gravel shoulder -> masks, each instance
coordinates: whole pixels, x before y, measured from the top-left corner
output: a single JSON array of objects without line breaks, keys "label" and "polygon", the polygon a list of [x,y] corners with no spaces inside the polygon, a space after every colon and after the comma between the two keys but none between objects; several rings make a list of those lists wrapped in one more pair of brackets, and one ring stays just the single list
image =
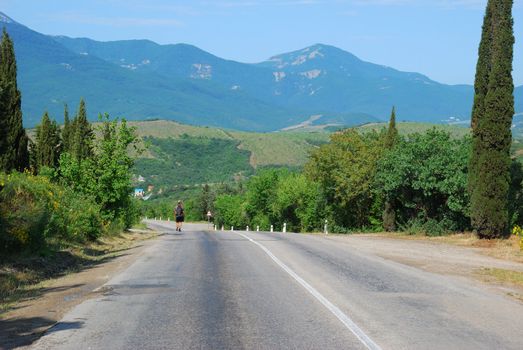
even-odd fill
[{"label": "gravel shoulder", "polygon": [[523,283],[515,283],[511,280],[497,277],[496,271],[509,271],[523,277],[523,252],[516,251],[511,241],[502,242],[498,241],[486,242],[476,241],[468,235],[464,236],[438,239],[418,238],[399,236],[362,234],[349,236],[335,235],[328,235],[325,239],[335,241],[367,254],[376,256],[430,272],[465,279],[475,284],[482,285],[489,289],[522,301],[523,295]]}]

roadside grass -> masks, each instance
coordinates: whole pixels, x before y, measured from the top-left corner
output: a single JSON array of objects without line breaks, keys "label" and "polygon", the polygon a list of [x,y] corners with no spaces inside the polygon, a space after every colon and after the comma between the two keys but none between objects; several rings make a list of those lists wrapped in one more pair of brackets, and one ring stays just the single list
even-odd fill
[{"label": "roadside grass", "polygon": [[141,223],[134,224],[132,228],[133,229],[142,230],[146,230],[148,229],[147,225],[143,222],[139,222]]},{"label": "roadside grass", "polygon": [[156,232],[144,233],[126,233],[101,238],[95,242],[84,245],[76,244],[64,244],[57,241],[49,250],[42,252],[40,256],[17,256],[4,258],[0,265],[0,316],[21,301],[32,299],[37,297],[44,291],[49,280],[80,271],[93,267],[123,255],[140,241],[150,239],[156,236]]},{"label": "roadside grass", "polygon": [[498,283],[515,285],[523,288],[523,272],[519,271],[510,270],[494,268],[482,268],[476,272],[478,276],[487,282],[492,283]]}]

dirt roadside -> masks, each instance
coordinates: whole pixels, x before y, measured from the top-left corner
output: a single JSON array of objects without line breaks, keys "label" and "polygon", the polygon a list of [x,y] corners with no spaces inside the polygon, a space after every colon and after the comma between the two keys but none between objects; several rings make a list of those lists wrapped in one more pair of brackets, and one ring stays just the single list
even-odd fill
[{"label": "dirt roadside", "polygon": [[519,249],[518,244],[515,238],[507,241],[479,241],[468,235],[458,235],[436,239],[385,234],[358,234],[349,236],[331,235],[325,239],[335,240],[342,244],[347,244],[365,254],[371,254],[379,257],[426,271],[463,279],[473,284],[523,302],[523,253]]},{"label": "dirt roadside", "polygon": [[62,318],[71,308],[96,295],[95,290],[104,284],[113,276],[122,271],[136,260],[149,245],[153,243],[153,238],[158,236],[159,232],[142,232],[136,231],[124,246],[116,247],[109,258],[100,263],[83,269],[79,272],[74,272],[61,277],[44,281],[38,284],[38,292],[29,298],[23,299],[12,307],[6,312],[0,315],[0,349],[23,349],[28,347],[46,331]]}]

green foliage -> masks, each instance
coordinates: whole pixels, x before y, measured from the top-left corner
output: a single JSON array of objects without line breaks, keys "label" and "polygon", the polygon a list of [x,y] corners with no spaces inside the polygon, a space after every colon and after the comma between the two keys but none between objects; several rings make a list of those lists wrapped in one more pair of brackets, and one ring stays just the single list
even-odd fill
[{"label": "green foliage", "polygon": [[13,43],[9,36],[4,28],[2,39],[0,45],[0,151],[0,171],[4,171],[9,172],[13,170],[23,171],[29,167],[29,155],[28,146],[29,140],[23,126],[21,104],[21,94],[18,88],[17,81],[17,67]]},{"label": "green foliage", "polygon": [[247,224],[247,219],[243,208],[244,206],[244,200],[241,195],[231,195],[226,194],[217,196],[214,205],[216,211],[215,214],[215,224],[220,225],[233,226],[237,228],[244,228]]},{"label": "green foliage", "polygon": [[[394,198],[392,198],[385,196],[384,208],[382,216],[383,223],[383,227],[385,231],[391,232],[396,230],[396,208],[397,204]],[[395,108],[393,107],[386,135],[385,136],[384,146],[385,150],[391,150],[397,142],[398,138],[398,131],[396,127],[396,121]]]},{"label": "green foliage", "polygon": [[433,129],[425,134],[415,134],[400,140],[393,149],[386,153],[379,162],[376,178],[376,190],[383,194],[386,198],[394,199],[398,207],[396,211],[397,220],[404,223],[416,218],[427,221],[432,220],[440,221],[447,219],[455,223],[457,229],[464,229],[468,227],[468,198],[466,190],[467,180],[467,167],[470,148],[470,138],[456,140],[452,139],[450,134]]},{"label": "green foliage", "polygon": [[285,222],[287,226],[287,230],[297,232],[310,231],[321,227],[325,216],[319,184],[310,180],[303,174],[290,172],[285,169],[265,169],[247,181],[245,193],[241,189],[236,193],[218,194],[214,203],[215,213],[215,222],[219,225],[234,226],[243,228],[248,225],[253,229],[257,226],[262,230],[269,230],[271,223],[276,229],[281,230]]},{"label": "green foliage", "polygon": [[509,233],[509,208],[508,201],[510,185],[510,150],[512,138],[511,130],[512,120],[514,113],[514,88],[512,74],[513,48],[514,44],[512,10],[513,0],[489,0],[484,21],[482,40],[480,45],[475,87],[475,95],[472,122],[473,130],[472,157],[469,165],[470,169],[469,190],[471,198],[471,217],[472,225],[480,238],[508,237]]},{"label": "green foliage", "polygon": [[103,219],[109,222],[121,220],[123,227],[129,227],[126,217],[126,211],[131,207],[131,169],[135,163],[129,155],[128,150],[137,140],[133,128],[129,128],[123,119],[119,124],[118,120],[110,121],[108,116],[106,115],[99,131],[102,136],[99,141],[99,145],[93,155],[89,158],[79,159],[67,153],[63,154],[60,159],[60,173],[62,183],[71,188],[75,191],[92,197],[101,206]]},{"label": "green foliage", "polygon": [[60,130],[55,120],[51,121],[47,112],[43,115],[41,123],[36,129],[35,145],[33,150],[34,154],[34,166],[37,170],[43,167],[56,168],[58,167],[59,158],[61,150]]},{"label": "green foliage", "polygon": [[81,98],[77,113],[72,123],[72,135],[71,154],[79,161],[93,157],[94,148],[94,135],[91,124],[88,122],[85,103],[84,99]]},{"label": "green foliage", "polygon": [[310,180],[303,174],[288,173],[281,176],[277,185],[274,201],[269,205],[272,213],[272,216],[277,224],[287,223],[287,229],[294,232],[310,231],[320,227],[325,217],[325,214],[322,201],[320,185]]},{"label": "green foliage", "polygon": [[396,127],[396,118],[395,107],[393,107],[388,127],[387,132],[385,136],[384,147],[386,149],[390,149],[393,147],[397,140],[398,136],[398,131]]},{"label": "green foliage", "polygon": [[37,251],[45,248],[47,244],[57,239],[67,241],[82,241],[95,239],[104,232],[99,208],[92,199],[69,190],[51,182],[48,177],[16,173],[10,175],[0,174],[0,220],[2,224],[0,228],[0,252],[4,254],[11,254],[25,250]]},{"label": "green foliage", "polygon": [[62,132],[62,148],[63,152],[67,152],[71,153],[72,151],[73,137],[74,130],[73,132],[73,126],[70,120],[69,115],[68,105],[66,103],[64,106],[64,124]]},{"label": "green foliage", "polygon": [[331,139],[331,143],[323,146],[312,152],[310,160],[305,169],[307,176],[320,184],[327,206],[326,211],[330,213],[329,221],[339,226],[348,227],[361,227],[374,225],[379,223],[382,209],[379,204],[383,201],[374,189],[374,179],[377,168],[377,163],[384,151],[383,142],[383,133],[379,134],[375,132],[362,134],[352,128],[340,133],[334,134]]}]

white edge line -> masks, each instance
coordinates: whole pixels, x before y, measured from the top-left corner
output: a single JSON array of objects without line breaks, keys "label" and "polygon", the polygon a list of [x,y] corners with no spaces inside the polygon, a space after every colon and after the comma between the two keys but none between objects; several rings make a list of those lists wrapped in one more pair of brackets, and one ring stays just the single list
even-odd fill
[{"label": "white edge line", "polygon": [[367,349],[372,350],[382,350],[370,337],[366,335],[364,331],[356,325],[352,319],[344,313],[336,306],[333,304],[318,291],[298,275],[273,254],[271,251],[261,244],[247,236],[239,232],[235,232],[237,233],[256,245],[264,251],[269,257],[302,286],[321,303],[333,314],[341,321],[346,328],[350,330]]}]

